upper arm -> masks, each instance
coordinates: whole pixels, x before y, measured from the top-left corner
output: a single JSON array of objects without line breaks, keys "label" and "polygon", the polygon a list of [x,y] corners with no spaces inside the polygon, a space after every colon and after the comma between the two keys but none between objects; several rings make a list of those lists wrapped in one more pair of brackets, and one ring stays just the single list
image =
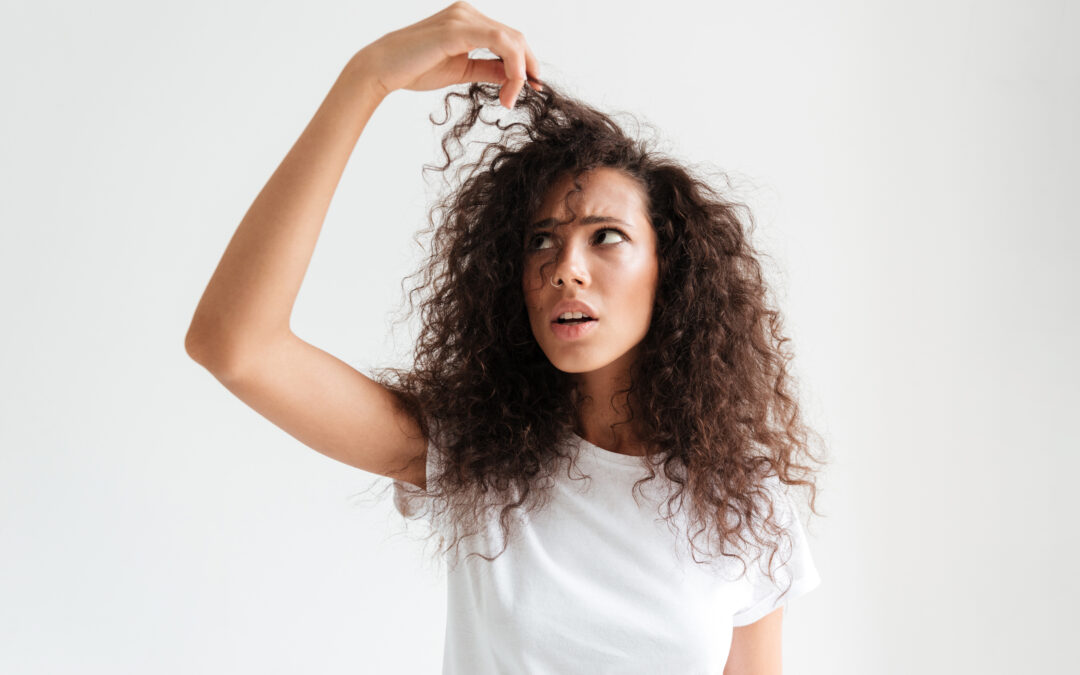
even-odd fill
[{"label": "upper arm", "polygon": [[781,665],[782,649],[782,606],[771,613],[751,624],[734,628],[732,641],[723,675],[780,675],[782,671]]},{"label": "upper arm", "polygon": [[242,352],[243,356],[233,359],[229,365],[196,355],[190,348],[188,353],[216,376],[227,389],[274,424],[316,451],[357,468],[425,487],[427,442],[416,419],[400,407],[396,397],[385,387],[333,356],[305,342],[291,333]]}]

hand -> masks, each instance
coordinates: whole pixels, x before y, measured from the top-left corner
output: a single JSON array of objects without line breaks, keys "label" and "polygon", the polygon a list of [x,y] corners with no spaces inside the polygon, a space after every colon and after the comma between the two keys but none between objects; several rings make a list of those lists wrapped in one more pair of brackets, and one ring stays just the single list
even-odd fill
[{"label": "hand", "polygon": [[[500,101],[510,110],[528,80],[535,90],[539,90],[539,64],[522,33],[487,17],[466,2],[459,1],[426,19],[387,34],[360,50],[355,58],[370,70],[383,97],[396,89],[426,91],[469,82],[487,82],[501,84]],[[470,59],[467,52],[482,47],[489,49],[502,59]]]}]

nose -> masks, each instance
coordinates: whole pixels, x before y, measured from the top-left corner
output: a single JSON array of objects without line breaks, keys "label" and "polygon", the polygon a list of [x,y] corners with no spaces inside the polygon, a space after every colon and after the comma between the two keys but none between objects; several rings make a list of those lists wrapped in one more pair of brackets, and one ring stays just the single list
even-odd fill
[{"label": "nose", "polygon": [[571,284],[582,286],[588,285],[589,280],[588,274],[584,260],[584,255],[580,247],[569,241],[559,252],[555,260],[551,284],[560,287]]}]

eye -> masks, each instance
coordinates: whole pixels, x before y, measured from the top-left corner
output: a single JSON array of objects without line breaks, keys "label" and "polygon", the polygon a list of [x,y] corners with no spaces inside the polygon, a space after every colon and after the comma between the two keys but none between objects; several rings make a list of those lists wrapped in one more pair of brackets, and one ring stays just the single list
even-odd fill
[{"label": "eye", "polygon": [[[528,244],[527,249],[530,251],[540,250],[551,247],[545,246],[537,246],[537,242],[541,242],[546,238],[550,238],[550,233],[544,232],[540,232],[533,235]],[[622,241],[627,241],[628,237],[620,230],[616,228],[604,228],[597,231],[594,237],[599,242],[606,233],[613,233],[619,236]],[[618,240],[608,243],[613,244],[622,243]]]},{"label": "eye", "polygon": [[542,238],[549,237],[549,233],[536,233],[530,240],[527,249],[531,251],[534,250],[540,250],[536,245],[537,240]]},{"label": "eye", "polygon": [[[610,232],[614,233],[618,235],[625,241],[627,238],[623,232],[615,228],[603,228],[597,232],[597,238],[599,238],[604,234]],[[620,243],[618,242],[612,242],[615,243]]]}]

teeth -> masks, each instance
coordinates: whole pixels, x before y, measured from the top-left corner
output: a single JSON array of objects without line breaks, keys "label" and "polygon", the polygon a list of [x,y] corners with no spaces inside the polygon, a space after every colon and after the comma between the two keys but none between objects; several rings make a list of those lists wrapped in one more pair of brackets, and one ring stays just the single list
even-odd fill
[{"label": "teeth", "polygon": [[588,316],[581,312],[565,312],[558,317],[558,319],[577,319],[584,318]]}]

